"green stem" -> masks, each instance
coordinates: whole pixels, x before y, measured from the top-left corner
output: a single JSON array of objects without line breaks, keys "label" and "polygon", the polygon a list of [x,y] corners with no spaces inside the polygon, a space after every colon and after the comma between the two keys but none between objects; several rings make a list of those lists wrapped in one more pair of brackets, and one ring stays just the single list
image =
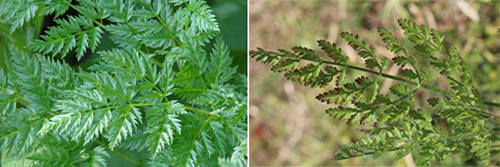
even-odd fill
[{"label": "green stem", "polygon": [[194,112],[197,112],[212,116],[219,117],[220,117],[220,115],[216,114],[200,109],[195,108],[188,106],[183,106],[184,109]]},{"label": "green stem", "polygon": [[417,68],[415,64],[416,64],[416,61],[414,57],[410,57],[406,49],[404,47],[403,49],[403,55],[404,53],[405,57],[410,58],[411,61],[410,62],[411,65],[414,69],[417,75],[419,82],[417,83],[422,84],[423,82],[423,80],[418,69]]},{"label": "green stem", "polygon": [[[337,158],[333,158],[338,161],[339,160],[341,160],[353,158],[363,156],[372,155],[370,154],[374,154],[378,151],[371,151],[367,152],[364,152],[351,155],[349,157]],[[401,149],[403,149],[398,147],[395,147],[391,148],[385,151],[390,152],[397,151]]]},{"label": "green stem", "polygon": [[117,149],[113,149],[112,151],[116,154],[124,159],[129,161],[134,164],[138,166],[142,166],[142,164],[137,160],[122,152]]},{"label": "green stem", "polygon": [[206,125],[207,124],[216,116],[213,115],[211,116],[207,119],[205,120],[197,134],[197,138],[200,136],[202,131]]},{"label": "green stem", "polygon": [[142,163],[126,154],[122,152],[117,149],[109,149],[108,145],[104,141],[98,140],[97,141],[98,143],[106,148],[107,148],[117,155],[130,162],[136,165],[137,166],[142,166]]},{"label": "green stem", "polygon": [[11,132],[10,133],[0,137],[0,141],[6,138],[8,138],[8,137],[18,133],[19,131],[20,130],[16,130]]},{"label": "green stem", "polygon": [[[175,34],[172,34],[172,33],[169,29],[168,25],[161,19],[159,15],[155,15],[155,19],[159,21],[158,22],[162,25],[162,27],[165,31],[169,37],[171,37],[173,41],[175,46],[180,46],[180,41],[176,38]],[[148,9],[149,10],[153,12],[154,14],[154,8],[153,10],[152,6],[146,6]]]},{"label": "green stem", "polygon": [[410,97],[411,95],[418,91],[420,87],[418,87],[416,88],[409,93],[409,94],[402,97],[390,103],[391,104],[395,104]]},{"label": "green stem", "polygon": [[246,112],[240,112],[236,118],[237,119],[235,119],[230,123],[232,124],[228,124],[232,126],[233,125],[237,123],[243,116],[244,114],[245,116]]},{"label": "green stem", "polygon": [[[440,140],[455,140],[467,138],[472,137],[478,134],[470,132],[468,133],[462,134],[460,135],[447,137]],[[335,159],[337,160],[341,160],[346,159],[363,156],[374,154],[377,151],[370,151],[368,152],[364,152],[355,154],[348,157],[347,157],[340,159]],[[405,148],[401,146],[399,147],[395,147],[391,148],[388,150],[386,151],[389,152],[395,151]]]},{"label": "green stem", "polygon": [[[280,56],[285,56],[294,59],[300,59],[315,62],[327,64],[339,66],[369,73],[377,75],[380,75],[386,78],[387,78],[402,82],[407,83],[407,84],[416,86],[420,85],[419,83],[392,75],[384,73],[382,73],[368,69],[356,66],[345,64],[327,61],[319,59],[320,60],[306,57],[297,58],[292,56],[282,55]],[[427,85],[421,85],[422,88],[429,90],[447,95],[452,95],[447,91],[442,89]],[[500,103],[498,103],[487,101],[483,101],[484,104],[489,106],[496,107],[500,107]]]}]

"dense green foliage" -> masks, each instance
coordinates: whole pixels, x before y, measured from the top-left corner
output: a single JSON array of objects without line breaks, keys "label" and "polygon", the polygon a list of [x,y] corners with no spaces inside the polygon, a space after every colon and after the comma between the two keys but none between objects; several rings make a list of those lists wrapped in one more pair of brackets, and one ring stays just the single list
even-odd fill
[{"label": "dense green foliage", "polygon": [[[0,70],[0,145],[2,165],[7,165],[9,160],[24,161],[31,166],[111,166],[109,161],[127,161],[134,166],[246,166],[247,156],[246,76],[236,72],[227,45],[222,41],[218,24],[209,6],[203,0],[189,0],[153,1],[147,0],[123,1],[78,0],[77,3],[65,0],[33,0],[11,1],[7,0],[0,3],[0,19],[3,24],[10,24],[10,33],[16,33],[34,25],[32,18],[54,14],[56,25],[51,27],[39,37],[35,34],[26,33],[28,45],[23,48],[12,46],[2,48],[6,68]],[[71,66],[61,59],[74,54],[79,62],[89,55],[91,60],[84,66]],[[98,50],[101,41],[111,41],[112,49]],[[76,15],[62,15],[68,10],[76,10]]]},{"label": "dense green foliage", "polygon": [[[494,155],[499,153],[499,127],[498,116],[488,110],[492,107],[500,107],[500,104],[482,100],[480,93],[473,84],[473,78],[464,60],[453,46],[445,43],[444,38],[440,33],[433,29],[418,25],[405,19],[399,19],[399,25],[407,37],[406,39],[397,39],[385,28],[379,27],[378,31],[385,44],[387,49],[397,55],[390,60],[384,57],[377,57],[373,46],[364,41],[357,35],[346,32],[340,34],[364,61],[365,67],[354,66],[349,64],[349,59],[337,45],[323,40],[317,41],[323,53],[318,53],[311,49],[303,47],[295,47],[290,51],[282,49],[276,51],[269,51],[259,48],[249,54],[258,61],[272,65],[272,71],[283,72],[285,77],[298,83],[312,87],[330,87],[330,90],[318,95],[317,99],[333,106],[325,111],[331,116],[346,121],[350,124],[359,124],[360,130],[366,137],[353,143],[342,146],[335,154],[335,160],[339,160],[361,156],[371,155],[375,157],[388,152],[396,152],[398,159],[410,154],[419,166],[430,165],[434,161],[441,161],[448,157],[457,155],[462,156],[464,160],[472,159],[479,161],[483,165],[488,165]],[[428,84],[437,79],[429,75],[436,72],[447,81],[447,89],[442,89]],[[425,102],[419,102],[415,94],[419,91],[432,91],[434,97],[430,98]],[[395,80],[390,88],[390,93],[380,93],[380,87],[386,79]],[[399,76],[387,74],[387,67],[394,64],[400,67]],[[363,72],[367,75],[353,77],[353,81],[346,80],[353,70]],[[429,103],[423,107],[416,107],[415,103]],[[417,59],[421,56],[426,58]]]}]

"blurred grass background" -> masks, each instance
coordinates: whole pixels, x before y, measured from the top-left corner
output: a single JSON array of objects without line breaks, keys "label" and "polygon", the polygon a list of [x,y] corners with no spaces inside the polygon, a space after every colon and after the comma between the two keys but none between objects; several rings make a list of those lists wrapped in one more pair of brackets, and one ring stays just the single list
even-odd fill
[{"label": "blurred grass background", "polygon": [[[317,50],[316,40],[323,39],[338,43],[354,64],[363,62],[349,46],[339,38],[339,34],[344,31],[356,33],[369,43],[375,46],[378,56],[394,57],[394,55],[385,49],[381,39],[377,34],[376,26],[384,26],[399,38],[403,35],[396,22],[397,18],[407,18],[419,24],[423,24],[439,30],[445,35],[445,40],[457,47],[473,72],[474,82],[486,100],[500,102],[500,35],[496,34],[500,26],[500,0],[468,1],[464,0],[442,1],[401,1],[397,0],[379,1],[358,1],[282,0],[278,1],[268,0],[249,0],[250,34],[250,49],[262,48],[274,50],[280,48],[288,49],[298,45],[309,47]],[[348,143],[361,137],[354,127],[346,126],[345,122],[331,118],[323,112],[328,106],[315,100],[315,96],[324,90],[307,88],[284,79],[280,74],[271,72],[268,66],[250,59],[250,148],[250,166],[407,166],[405,159],[395,160],[389,153],[373,160],[370,156],[338,161],[332,161],[333,154],[339,145]],[[456,166],[467,165],[455,156],[439,165]],[[389,67],[388,73],[395,74],[398,68]],[[433,84],[443,87],[442,80],[437,79]],[[425,92],[418,94],[422,99],[429,95]],[[387,90],[390,83],[385,83],[381,91]],[[498,109],[492,111],[500,113]]]}]

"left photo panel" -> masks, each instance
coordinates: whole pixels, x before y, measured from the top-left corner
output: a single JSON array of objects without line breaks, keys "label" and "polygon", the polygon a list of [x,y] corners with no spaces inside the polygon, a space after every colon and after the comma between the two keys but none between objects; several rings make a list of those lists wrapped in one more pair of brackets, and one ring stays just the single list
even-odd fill
[{"label": "left photo panel", "polygon": [[0,0],[0,167],[60,166],[103,166],[114,167],[165,166],[215,166],[246,167],[248,163],[247,86],[248,81],[247,30],[247,2],[242,0],[34,0]]}]

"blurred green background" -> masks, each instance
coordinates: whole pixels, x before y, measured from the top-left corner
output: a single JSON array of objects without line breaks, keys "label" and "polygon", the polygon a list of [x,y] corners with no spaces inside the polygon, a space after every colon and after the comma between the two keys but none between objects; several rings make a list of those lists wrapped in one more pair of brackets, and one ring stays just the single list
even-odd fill
[{"label": "blurred green background", "polygon": [[[445,40],[456,46],[473,71],[476,85],[485,99],[500,102],[500,36],[496,34],[500,26],[500,0],[482,1],[467,1],[463,0],[443,1],[402,1],[398,0],[378,1],[323,1],[315,0],[307,1],[301,0],[291,1],[249,0],[250,24],[250,49],[262,48],[272,50],[300,45],[318,50],[315,40],[324,39],[337,43],[351,59],[351,63],[361,65],[362,61],[350,47],[338,35],[344,31],[356,33],[369,43],[375,46],[378,56],[391,57],[395,56],[386,49],[376,30],[377,25],[385,27],[397,37],[402,39],[402,31],[398,28],[396,20],[400,18],[407,18],[419,24],[423,24],[439,30],[445,35]],[[251,166],[412,166],[405,159],[395,160],[390,153],[373,160],[370,156],[338,161],[332,161],[333,154],[339,145],[348,143],[363,136],[353,127],[346,126],[345,122],[331,118],[323,111],[329,106],[316,101],[314,97],[325,90],[307,88],[284,79],[281,74],[271,72],[268,66],[251,59],[249,63],[250,67],[250,162]],[[454,166],[466,166],[458,157],[452,157],[439,165]],[[428,83],[442,87],[445,81],[438,78],[435,83]],[[396,74],[399,68],[389,67],[387,73]],[[420,92],[417,96],[423,99],[428,96],[428,92]],[[387,91],[391,83],[384,83],[381,91]],[[489,111],[500,113],[498,109]],[[492,166],[499,165],[497,160]]]},{"label": "blurred green background", "polygon": [[208,3],[213,9],[220,27],[222,36],[226,44],[228,44],[231,54],[233,57],[233,64],[238,66],[238,70],[240,73],[247,74],[248,63],[247,56],[247,22],[247,0],[209,0]]}]

